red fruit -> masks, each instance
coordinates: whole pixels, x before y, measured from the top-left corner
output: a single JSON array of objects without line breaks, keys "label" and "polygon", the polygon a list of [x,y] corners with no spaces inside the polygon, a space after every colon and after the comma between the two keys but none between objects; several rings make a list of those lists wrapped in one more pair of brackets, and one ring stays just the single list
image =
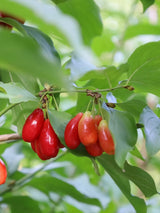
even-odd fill
[{"label": "red fruit", "polygon": [[37,141],[31,142],[31,146],[33,142],[33,145],[34,144],[32,148],[34,150],[33,148],[35,148],[35,151],[41,160],[47,160],[51,158],[43,154],[42,153],[40,149],[40,144],[38,140],[35,140]]},{"label": "red fruit", "polygon": [[100,156],[103,152],[103,151],[98,142],[94,144],[92,144],[90,145],[85,147],[88,153],[92,156],[97,157],[95,156]]},{"label": "red fruit", "polygon": [[36,141],[32,141],[31,143],[31,147],[34,152],[36,152],[36,144],[35,146]]},{"label": "red fruit", "polygon": [[59,148],[64,148],[65,147],[60,141],[59,139],[58,144]]},{"label": "red fruit", "polygon": [[81,143],[79,138],[78,131],[78,124],[83,115],[83,113],[81,112],[79,113],[78,113],[75,117],[70,120],[65,129],[64,137],[66,145],[71,149],[76,149],[79,145]]},{"label": "red fruit", "polygon": [[44,115],[42,109],[38,108],[36,109],[30,114],[25,123],[23,127],[22,133],[22,137],[24,141],[29,142],[35,141],[38,137],[39,136],[42,129],[42,128],[44,121]]},{"label": "red fruit", "polygon": [[95,115],[94,119],[97,126],[99,126],[100,121],[102,120],[102,116],[100,115]]},{"label": "red fruit", "polygon": [[81,143],[85,145],[86,146],[96,143],[98,139],[98,129],[94,119],[92,115],[91,116],[91,112],[87,111],[83,114],[83,115],[79,122],[78,127],[78,133]]},{"label": "red fruit", "polygon": [[57,153],[58,155],[59,147],[59,140],[50,123],[49,119],[46,119],[44,122],[39,138],[37,139],[37,143],[38,151],[36,148],[37,155],[39,150],[39,152],[40,154],[49,158],[56,157]]},{"label": "red fruit", "polygon": [[5,183],[7,176],[7,170],[5,165],[3,161],[0,159],[0,185]]},{"label": "red fruit", "polygon": [[107,122],[106,120],[102,120],[99,125],[98,128],[98,133],[99,143],[104,152],[106,152],[108,154],[113,155],[115,152],[114,142],[112,136],[108,127]]}]

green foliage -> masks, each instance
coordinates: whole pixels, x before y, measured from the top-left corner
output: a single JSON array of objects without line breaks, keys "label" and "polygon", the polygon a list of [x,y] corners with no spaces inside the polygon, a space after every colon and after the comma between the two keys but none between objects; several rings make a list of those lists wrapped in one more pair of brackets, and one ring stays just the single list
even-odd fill
[{"label": "green foliage", "polygon": [[146,147],[149,155],[153,155],[157,153],[160,149],[159,143],[159,139],[160,129],[159,131],[160,125],[160,120],[149,107],[145,107],[141,115],[140,120],[144,126],[144,131],[146,139]]},{"label": "green foliage", "polygon": [[[159,201],[157,175],[159,174],[160,126],[159,117],[160,77],[160,53],[159,30],[159,9],[156,4],[150,12],[150,6],[154,4],[154,0],[141,0],[145,14],[141,12],[141,5],[136,1],[76,0],[53,0],[49,1],[29,0],[20,1],[12,0],[1,0],[0,10],[13,16],[0,18],[0,155],[7,167],[8,175],[6,183],[0,186],[0,212],[4,213],[35,212],[55,213],[80,212],[86,213],[119,212],[131,212],[142,213],[158,211],[160,206]],[[43,108],[45,118],[49,118],[50,122],[61,142],[65,146],[64,133],[66,125],[77,113],[89,110],[94,114],[100,114],[108,123],[115,145],[115,155],[104,154],[95,158],[91,157],[82,144],[74,150],[66,148],[60,149],[57,157],[46,161],[41,161],[31,148],[31,144],[23,142],[21,138],[23,125],[28,116],[38,107]],[[1,26],[2,22],[13,26],[12,30]],[[24,19],[26,24],[21,23],[12,17]],[[14,135],[20,136],[12,140],[7,137]],[[114,182],[108,180],[109,175]],[[148,205],[156,201],[156,205]]]},{"label": "green foliage", "polygon": [[153,0],[147,1],[149,0],[139,0],[141,1],[143,5],[143,9],[144,11],[153,4],[154,4],[155,1]]}]

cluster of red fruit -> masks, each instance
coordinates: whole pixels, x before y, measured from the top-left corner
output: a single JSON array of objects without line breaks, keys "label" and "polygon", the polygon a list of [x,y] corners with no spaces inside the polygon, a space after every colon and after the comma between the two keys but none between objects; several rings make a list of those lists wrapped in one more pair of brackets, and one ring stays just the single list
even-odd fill
[{"label": "cluster of red fruit", "polygon": [[[23,24],[24,24],[25,21],[12,16],[3,12],[0,12],[0,17],[3,18],[10,18],[14,19]],[[7,24],[3,22],[0,22],[0,26],[7,27],[5,28],[12,29],[12,26]]]},{"label": "cluster of red fruit", "polygon": [[0,185],[4,184],[6,180],[7,176],[7,170],[5,165],[3,161],[0,159]]},{"label": "cluster of red fruit", "polygon": [[82,143],[85,147],[88,153],[92,156],[100,156],[104,151],[108,154],[113,155],[115,151],[115,149],[113,139],[107,124],[107,121],[102,119],[103,118],[99,115],[95,115],[97,116],[93,117],[90,111],[86,111],[84,114],[80,112],[72,119],[70,121],[67,125],[65,129],[65,132],[64,137],[66,145],[71,149],[75,149]]},{"label": "cluster of red fruit", "polygon": [[37,108],[29,115],[23,127],[22,133],[22,137],[24,141],[32,143],[31,144],[31,148],[32,146],[33,151],[37,153],[40,159],[45,160],[52,158],[57,156],[59,149],[64,147],[61,143],[57,135],[51,125],[49,119],[45,119],[44,116],[42,109],[38,108]]}]

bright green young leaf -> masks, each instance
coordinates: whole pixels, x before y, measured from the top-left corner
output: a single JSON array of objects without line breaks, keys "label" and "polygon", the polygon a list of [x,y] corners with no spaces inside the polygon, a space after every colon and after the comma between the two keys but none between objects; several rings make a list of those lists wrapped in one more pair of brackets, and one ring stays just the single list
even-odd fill
[{"label": "bright green young leaf", "polygon": [[101,34],[102,30],[102,23],[98,7],[97,6],[93,0],[71,0],[67,0],[60,4],[58,4],[58,7],[66,14],[70,15],[75,18],[80,26],[82,32],[83,38],[85,43],[89,45],[94,37]]},{"label": "bright green young leaf", "polygon": [[160,119],[156,115],[149,107],[145,107],[141,115],[140,120],[140,124],[141,122],[144,126],[144,130],[146,141],[146,145],[147,151],[149,155],[153,155],[157,153],[160,149]]},{"label": "bright green young leaf", "polygon": [[104,107],[109,113],[109,118],[110,116],[109,123],[109,128],[112,134],[115,145],[115,159],[117,163],[120,167],[123,167],[126,157],[128,152],[132,150],[136,143],[137,139],[137,130],[135,121],[131,114],[127,112],[123,112],[112,109],[110,109],[105,106]]},{"label": "bright green young leaf", "polygon": [[[35,78],[39,78],[41,80],[56,84],[61,84],[61,79],[60,72],[58,72],[60,67],[59,63],[56,58],[52,59],[47,58],[47,55],[43,53],[43,52],[37,44],[31,38],[27,37],[23,37],[17,34],[13,34],[8,32],[9,31],[1,30],[0,33],[0,45],[1,49],[0,54],[0,67],[9,70],[12,72],[19,74],[23,74],[24,76],[31,75]],[[7,42],[7,47],[6,45]]]},{"label": "bright green young leaf", "polygon": [[28,185],[36,188],[48,195],[49,195],[49,192],[59,193],[64,196],[67,195],[68,195],[80,202],[97,206],[101,207],[101,204],[98,199],[86,196],[86,195],[81,193],[72,185],[66,182],[55,177],[47,176],[41,176],[43,177],[38,177],[31,180],[28,184]]},{"label": "bright green young leaf", "polygon": [[15,83],[6,83],[0,82],[0,87],[4,89],[5,90],[7,94],[6,95],[9,99],[10,103],[16,103],[32,101],[37,101],[37,98],[23,87],[22,85]]},{"label": "bright green young leaf", "polygon": [[154,5],[155,0],[140,0],[142,3],[143,4],[143,8],[144,12],[146,11],[148,7],[150,7],[153,3]]},{"label": "bright green young leaf", "polygon": [[114,160],[113,156],[112,156],[105,154],[98,157],[97,156],[98,161],[115,182],[122,192],[130,202],[132,204],[136,211],[136,213],[145,213],[147,212],[147,208],[145,203],[143,199],[137,197],[132,195],[131,192],[131,190],[129,180],[128,178],[122,170],[118,166]]},{"label": "bright green young leaf", "polygon": [[103,80],[105,83],[105,87],[103,88],[111,88],[117,86],[119,81],[120,77],[123,73],[115,67],[114,66],[111,66],[107,67],[103,67],[103,68],[92,71],[91,70],[84,75],[80,80],[88,80],[90,81],[86,84],[89,86],[92,86],[96,88],[99,88],[98,84],[99,85],[103,84]]},{"label": "bright green young leaf", "polygon": [[155,95],[159,95],[160,91],[159,87],[160,83],[160,78],[156,77],[160,75],[160,57],[159,59],[160,51],[160,42],[152,42],[141,46],[135,50],[128,60],[129,69],[128,74],[128,81],[127,83],[132,85],[135,89],[135,91],[149,92],[155,94]]},{"label": "bright green young leaf", "polygon": [[126,162],[124,167],[125,171],[125,175],[135,184],[136,184],[143,193],[145,196],[146,197],[150,197],[158,193],[157,192],[157,191],[154,180],[153,179],[149,174],[140,168],[130,165],[127,163]]},{"label": "bright green young leaf", "polygon": [[134,149],[130,151],[130,155],[131,153],[134,157],[135,156],[141,160],[145,161],[145,160],[140,152],[137,148],[136,146],[133,148]]},{"label": "bright green young leaf", "polygon": [[139,24],[135,25],[132,25],[128,27],[125,33],[125,39],[130,39],[136,36],[143,35],[160,35],[160,27],[159,25],[143,24]]},{"label": "bright green young leaf", "polygon": [[37,202],[29,197],[30,196],[24,196],[20,195],[22,196],[13,196],[7,197],[0,202],[0,204],[4,203],[5,204],[9,205],[9,206],[11,210],[11,212],[21,213],[23,213],[21,212],[26,213],[30,212],[37,213],[35,212],[40,213],[42,212],[39,206],[38,202]]}]

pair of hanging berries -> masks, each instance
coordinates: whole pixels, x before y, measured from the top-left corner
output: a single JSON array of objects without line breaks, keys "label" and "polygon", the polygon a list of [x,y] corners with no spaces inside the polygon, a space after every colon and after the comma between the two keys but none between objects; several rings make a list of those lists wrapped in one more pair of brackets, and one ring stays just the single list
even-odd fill
[{"label": "pair of hanging berries", "polygon": [[77,114],[74,118],[70,120],[65,129],[65,131],[64,136],[66,145],[71,149],[75,149],[82,143],[85,147],[88,153],[92,156],[99,156],[104,152],[111,155],[114,154],[114,144],[113,139],[105,119],[104,121],[100,115],[95,115],[97,116],[93,117],[90,111],[86,111],[84,114],[81,112]]},{"label": "pair of hanging berries", "polygon": [[24,141],[32,143],[31,144],[31,148],[32,146],[33,151],[37,153],[40,159],[45,160],[52,158],[57,156],[59,149],[63,147],[59,139],[51,125],[49,119],[45,119],[44,116],[42,109],[38,108],[37,108],[29,115],[23,127],[22,133],[22,137]]},{"label": "pair of hanging berries", "polygon": [[4,184],[6,180],[7,176],[7,170],[5,165],[3,161],[0,159],[0,185]]}]

